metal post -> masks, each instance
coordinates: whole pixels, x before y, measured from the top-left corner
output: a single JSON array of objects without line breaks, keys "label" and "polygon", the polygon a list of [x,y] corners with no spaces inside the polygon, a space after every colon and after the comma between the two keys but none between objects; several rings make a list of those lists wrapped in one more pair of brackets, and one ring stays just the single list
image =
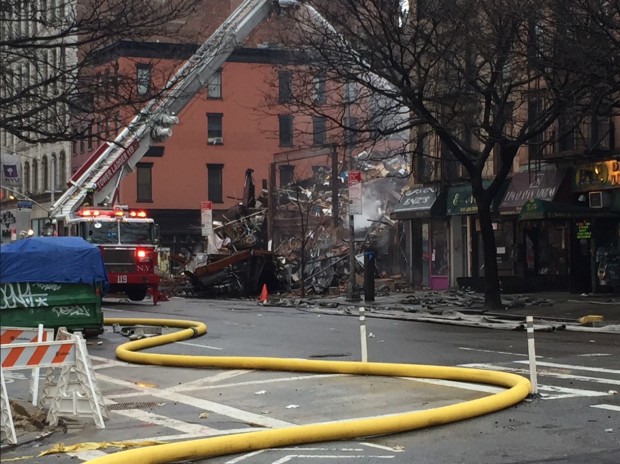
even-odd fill
[{"label": "metal post", "polygon": [[347,301],[360,301],[361,299],[359,290],[357,286],[356,277],[356,259],[355,240],[354,219],[354,215],[350,214],[349,217],[349,242],[350,246],[349,259],[349,283],[347,291]]},{"label": "metal post", "polygon": [[532,389],[531,394],[538,394],[537,379],[536,365],[535,344],[534,339],[533,316],[527,316],[526,319],[527,327],[528,349],[529,362],[530,378]]},{"label": "metal post", "polygon": [[368,362],[367,343],[367,339],[365,317],[365,308],[360,306],[359,310],[360,330],[361,352],[361,362]]}]

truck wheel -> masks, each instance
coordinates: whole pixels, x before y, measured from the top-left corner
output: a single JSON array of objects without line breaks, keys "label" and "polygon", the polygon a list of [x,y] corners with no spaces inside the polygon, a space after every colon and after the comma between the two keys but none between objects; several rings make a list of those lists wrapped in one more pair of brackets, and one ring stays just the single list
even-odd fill
[{"label": "truck wheel", "polygon": [[126,293],[129,299],[133,301],[143,301],[146,295],[147,289],[146,287],[134,287],[136,288],[131,288],[126,290]]}]

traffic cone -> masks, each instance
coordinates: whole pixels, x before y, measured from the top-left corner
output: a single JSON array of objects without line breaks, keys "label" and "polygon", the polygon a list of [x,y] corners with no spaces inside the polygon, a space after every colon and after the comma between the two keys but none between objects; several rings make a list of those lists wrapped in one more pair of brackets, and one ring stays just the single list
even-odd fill
[{"label": "traffic cone", "polygon": [[262,304],[264,304],[268,303],[268,292],[267,285],[265,284],[263,284],[262,290],[259,298],[259,302]]}]

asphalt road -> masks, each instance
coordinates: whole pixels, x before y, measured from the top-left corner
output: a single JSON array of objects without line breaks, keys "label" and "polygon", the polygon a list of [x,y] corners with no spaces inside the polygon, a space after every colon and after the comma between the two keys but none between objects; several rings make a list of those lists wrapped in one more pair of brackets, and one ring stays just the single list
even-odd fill
[{"label": "asphalt road", "polygon": [[[82,418],[76,426],[2,452],[2,462],[26,456],[29,463],[76,463],[118,451],[114,446],[91,451],[81,446],[73,452],[36,457],[38,453],[59,444],[102,443],[150,440],[188,440],[244,431],[379,415],[436,407],[489,395],[488,386],[421,380],[242,370],[195,369],[130,365],[115,360],[114,349],[129,339],[110,329],[97,340],[89,340],[88,348],[97,374],[99,386],[108,404],[110,417],[104,430],[97,430],[92,422]],[[620,335],[561,331],[535,333],[538,394],[507,410],[452,424],[392,436],[363,438],[353,441],[340,441],[212,458],[203,463],[315,463],[319,462],[402,463],[620,463]],[[206,336],[150,350],[154,352],[194,355],[233,356],[266,356],[313,359],[360,360],[360,323],[356,316],[331,316],[304,309],[259,306],[253,301],[232,300],[222,301],[175,298],[157,306],[106,301],[105,317],[135,317],[188,319],[206,322],[210,330]],[[366,320],[368,355],[369,361],[478,367],[513,372],[529,376],[526,332],[510,331],[372,318]],[[28,383],[20,374],[8,378],[9,398],[26,398]]]}]

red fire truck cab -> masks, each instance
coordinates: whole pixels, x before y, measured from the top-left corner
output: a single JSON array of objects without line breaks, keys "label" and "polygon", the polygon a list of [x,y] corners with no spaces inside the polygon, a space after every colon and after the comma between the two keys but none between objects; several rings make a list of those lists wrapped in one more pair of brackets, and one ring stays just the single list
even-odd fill
[{"label": "red fire truck cab", "polygon": [[152,291],[154,303],[156,303],[159,296],[158,252],[159,230],[153,219],[148,217],[145,210],[130,210],[124,206],[113,207],[82,207],[69,222],[71,235],[77,235],[100,248],[106,268],[110,286],[110,293],[125,293],[130,300],[141,301],[146,297],[148,288]]}]

